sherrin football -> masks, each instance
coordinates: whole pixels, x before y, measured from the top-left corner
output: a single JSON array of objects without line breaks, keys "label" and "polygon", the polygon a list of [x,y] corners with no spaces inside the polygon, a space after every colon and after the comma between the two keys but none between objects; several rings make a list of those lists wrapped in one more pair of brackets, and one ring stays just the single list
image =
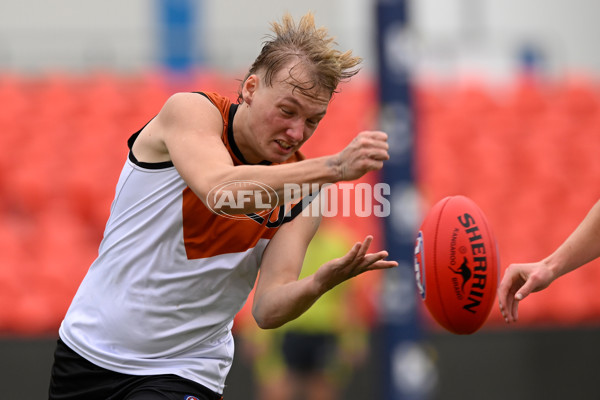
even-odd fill
[{"label": "sherrin football", "polygon": [[496,240],[484,213],[473,200],[464,196],[450,196],[441,200],[433,206],[424,219],[416,239],[414,263],[416,281],[419,294],[431,315],[442,327],[455,334],[470,334],[476,332],[485,322],[495,301],[499,272],[499,260]]}]

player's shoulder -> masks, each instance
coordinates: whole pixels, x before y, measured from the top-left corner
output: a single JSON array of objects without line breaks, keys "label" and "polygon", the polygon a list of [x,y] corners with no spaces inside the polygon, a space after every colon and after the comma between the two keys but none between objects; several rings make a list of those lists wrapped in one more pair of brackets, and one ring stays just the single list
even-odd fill
[{"label": "player's shoulder", "polygon": [[191,108],[195,110],[200,109],[206,109],[208,110],[216,108],[209,98],[196,92],[178,92],[171,95],[166,101],[163,108],[169,111],[177,111],[181,110],[185,111]]},{"label": "player's shoulder", "polygon": [[187,123],[196,124],[201,121],[205,124],[207,123],[214,124],[221,124],[222,120],[220,112],[208,98],[197,93],[189,92],[178,92],[173,94],[167,99],[158,116],[163,123],[170,124],[174,124],[178,125]]}]

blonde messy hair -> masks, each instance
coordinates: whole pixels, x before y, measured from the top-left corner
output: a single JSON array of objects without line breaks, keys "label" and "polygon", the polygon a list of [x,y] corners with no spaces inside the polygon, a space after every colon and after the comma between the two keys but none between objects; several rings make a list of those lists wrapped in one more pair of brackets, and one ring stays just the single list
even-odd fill
[{"label": "blonde messy hair", "polygon": [[[340,82],[348,80],[359,72],[358,66],[363,59],[353,56],[351,51],[341,52],[333,47],[336,43],[333,38],[328,36],[328,31],[325,27],[317,28],[315,25],[313,12],[309,12],[301,18],[297,25],[288,12],[283,16],[281,24],[274,21],[271,25],[274,35],[267,36],[270,40],[263,43],[262,50],[252,65],[244,81],[252,74],[262,73],[266,84],[271,86],[275,75],[293,60],[297,58],[298,62],[290,71],[291,81],[295,88],[308,95],[310,90],[316,88],[325,90],[332,95],[336,92]],[[305,82],[301,82],[293,76],[293,69],[300,65],[304,66],[309,73],[310,79]],[[239,101],[243,101],[240,90]]]}]

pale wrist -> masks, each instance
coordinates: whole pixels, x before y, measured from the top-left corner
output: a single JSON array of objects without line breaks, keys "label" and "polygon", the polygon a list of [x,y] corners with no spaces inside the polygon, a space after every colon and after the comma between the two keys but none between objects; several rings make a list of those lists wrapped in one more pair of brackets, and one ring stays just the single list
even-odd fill
[{"label": "pale wrist", "polygon": [[554,280],[567,272],[565,263],[558,255],[552,254],[542,261],[542,262],[550,273],[553,281]]},{"label": "pale wrist", "polygon": [[342,163],[338,154],[326,157],[325,162],[326,167],[329,172],[328,174],[331,182],[336,182],[345,180],[345,176],[343,166],[342,168]]},{"label": "pale wrist", "polygon": [[310,276],[309,284],[310,282],[309,289],[310,294],[314,299],[318,298],[328,291],[328,288],[323,281],[321,283],[317,277],[317,273]]}]

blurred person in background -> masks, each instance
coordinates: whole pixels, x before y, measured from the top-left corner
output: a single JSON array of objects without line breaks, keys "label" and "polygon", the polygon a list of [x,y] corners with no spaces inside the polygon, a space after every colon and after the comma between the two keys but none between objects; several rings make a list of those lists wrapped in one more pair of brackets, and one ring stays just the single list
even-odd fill
[{"label": "blurred person in background", "polygon": [[568,238],[551,254],[541,261],[530,263],[518,263],[509,265],[498,288],[499,303],[501,312],[507,323],[518,321],[518,311],[519,303],[532,293],[545,289],[556,279],[600,257],[600,200],[591,209],[584,219]]},{"label": "blurred person in background", "polygon": [[[387,251],[368,252],[373,236],[356,243],[341,257],[325,262],[314,274],[298,280],[306,249],[319,226],[320,216],[301,213],[305,201],[284,205],[286,184],[324,184],[358,179],[369,171],[381,169],[388,156],[387,134],[379,131],[362,131],[341,152],[328,156],[305,160],[299,149],[314,133],[340,83],[355,76],[360,59],[348,52],[337,51],[325,28],[316,28],[313,15],[309,13],[296,24],[288,14],[272,27],[275,34],[265,44],[242,83],[237,104],[216,93],[176,93],[168,99],[156,117],[129,139],[129,155],[117,184],[116,192],[98,255],[81,284],[60,327],[49,392],[50,399],[221,399],[233,357],[234,345],[231,330],[234,319],[257,280],[252,313],[260,328],[276,328],[301,315],[321,296],[339,284],[366,271],[395,267],[398,263],[386,260]],[[242,197],[255,184],[272,189],[271,196]]]},{"label": "blurred person in background", "polygon": [[[254,323],[248,319],[241,321],[240,333],[242,337],[243,352],[252,364],[257,390],[257,399],[262,400],[332,400],[339,399],[355,368],[365,361],[368,348],[368,322],[357,312],[361,307],[359,303],[366,299],[357,297],[348,282],[334,288],[322,296],[316,305],[298,318],[277,329],[267,331],[258,329]],[[306,277],[316,272],[321,265],[331,259],[342,257],[351,243],[342,230],[326,218],[308,247],[300,278]]]}]

